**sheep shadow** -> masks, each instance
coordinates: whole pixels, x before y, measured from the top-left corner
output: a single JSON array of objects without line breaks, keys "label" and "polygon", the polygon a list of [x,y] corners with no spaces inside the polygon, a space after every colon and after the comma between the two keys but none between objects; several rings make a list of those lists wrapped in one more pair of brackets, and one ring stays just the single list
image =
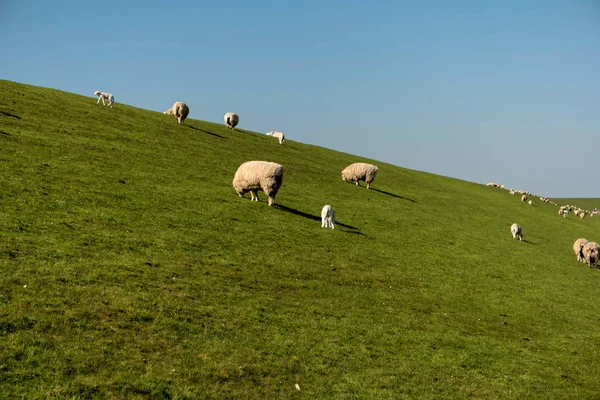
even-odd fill
[{"label": "sheep shadow", "polygon": [[12,134],[6,132],[0,131],[0,134],[7,135],[11,136],[10,135]]},{"label": "sheep shadow", "polygon": [[537,245],[537,243],[531,242],[527,240],[523,239],[522,242],[526,242],[525,243],[533,245]]},{"label": "sheep shadow", "polygon": [[[309,219],[316,221],[321,222],[321,217],[303,212],[295,209],[290,208],[286,206],[278,204],[274,204],[274,207],[290,213],[296,215]],[[347,232],[350,233],[364,235],[363,233],[359,232],[357,228],[353,226],[341,223],[336,220],[335,223],[336,225],[344,227],[348,229],[354,230],[356,232]]]},{"label": "sheep shadow", "polygon": [[185,125],[188,127],[192,129],[197,130],[210,135],[218,137],[224,139],[224,137],[215,133],[214,133],[197,128],[190,125]]},{"label": "sheep shadow", "polygon": [[9,117],[12,117],[20,120],[22,118],[16,115],[12,114],[2,111],[0,111],[0,113]]},{"label": "sheep shadow", "polygon": [[409,201],[414,203],[418,203],[415,200],[398,195],[388,192],[374,188],[372,188],[368,190],[371,190],[384,194],[397,198]]}]

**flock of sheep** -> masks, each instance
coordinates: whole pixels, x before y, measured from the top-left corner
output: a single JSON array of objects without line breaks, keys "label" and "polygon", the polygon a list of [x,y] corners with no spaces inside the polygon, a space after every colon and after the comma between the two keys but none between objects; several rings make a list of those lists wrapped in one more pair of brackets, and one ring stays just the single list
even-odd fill
[{"label": "flock of sheep", "polygon": [[[233,180],[233,188],[241,198],[250,191],[251,201],[259,202],[258,191],[264,192],[268,197],[268,205],[272,206],[275,202],[275,197],[283,182],[283,166],[274,162],[262,161],[247,161],[238,167]],[[366,163],[352,163],[341,172],[343,180],[358,185],[360,181],[365,181],[368,190],[378,171],[378,166]],[[189,107],[183,102],[178,101],[169,109],[163,113],[177,117],[178,124],[183,124],[189,113]],[[331,205],[325,205],[321,211],[322,228],[335,228],[335,212]],[[239,114],[229,112],[224,115],[224,121],[227,127],[234,130],[239,123]],[[107,99],[111,108],[114,103],[114,98],[112,94],[97,91],[93,93],[98,97],[98,104],[102,99],[103,105]],[[272,131],[265,134],[278,139],[279,144],[283,144],[285,140],[284,132]]]},{"label": "flock of sheep", "polygon": [[[268,205],[271,206],[275,203],[275,197],[281,186],[283,181],[283,166],[277,163],[265,161],[247,161],[238,167],[233,180],[233,187],[237,194],[241,197],[246,193],[250,192],[252,201],[259,201],[258,195],[258,191],[264,192],[268,197]],[[342,178],[344,181],[354,183],[358,186],[360,181],[365,181],[368,189],[375,178],[379,168],[369,163],[354,163],[346,167],[342,172]],[[322,228],[335,228],[335,212],[331,205],[325,205],[321,211]]]},{"label": "flock of sheep", "polygon": [[[283,182],[283,166],[277,163],[265,161],[247,161],[238,167],[233,180],[233,188],[241,198],[250,191],[251,201],[259,202],[258,191],[264,192],[268,197],[268,205],[272,206],[275,202],[275,197]],[[366,163],[353,163],[340,172],[343,180],[358,185],[360,181],[365,181],[368,190],[378,171],[378,166]],[[575,241],[573,248],[577,256],[577,261],[586,263],[591,267],[596,267],[600,256],[600,247],[598,243],[586,241],[583,237]],[[163,113],[175,116],[179,124],[183,124],[189,113],[189,108],[184,102],[175,102],[173,106]],[[570,211],[582,219],[587,215],[600,214],[600,210],[595,210],[591,212],[569,205],[564,205],[559,207],[559,215],[566,218]],[[322,228],[335,228],[335,211],[331,205],[324,205],[321,214]],[[495,187],[509,191],[509,195],[521,194],[521,202],[527,202],[532,206],[532,200],[528,200],[527,196],[538,197],[533,193],[520,190],[516,191],[494,182],[489,182],[486,186]],[[234,130],[239,123],[239,114],[229,112],[224,115],[224,121],[227,127]],[[112,108],[114,101],[114,96],[109,93],[94,91],[98,99],[97,105],[101,100],[105,106],[108,99],[108,106]],[[510,228],[513,238],[523,241],[523,230],[519,224],[513,223]],[[284,143],[285,135],[278,131],[272,131],[265,134],[277,138],[280,144]],[[545,197],[540,197],[540,201],[558,205]]]},{"label": "flock of sheep", "polygon": [[[577,257],[577,261],[587,263],[591,268],[597,266],[600,256],[600,245],[596,242],[590,242],[584,238],[579,238],[574,242],[573,249]],[[592,216],[596,214],[600,214],[600,210],[596,209],[592,212],[570,205],[560,206],[558,214],[566,218],[570,211],[583,220],[587,214]],[[521,202],[527,202],[527,195],[536,197],[535,194],[523,191],[516,191],[506,188],[506,186],[498,184],[494,182],[490,182],[485,186],[495,187],[509,191],[509,195],[521,194]],[[515,222],[510,228],[513,239],[523,240],[523,234],[521,226]],[[559,205],[545,197],[540,197],[541,201],[549,203],[557,206]],[[532,205],[531,199],[528,204]]]}]

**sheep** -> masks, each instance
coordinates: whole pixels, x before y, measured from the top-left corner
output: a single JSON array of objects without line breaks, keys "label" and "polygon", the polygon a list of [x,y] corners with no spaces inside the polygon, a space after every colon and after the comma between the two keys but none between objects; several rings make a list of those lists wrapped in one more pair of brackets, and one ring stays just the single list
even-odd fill
[{"label": "sheep", "polygon": [[375,178],[378,171],[378,167],[374,165],[366,163],[353,163],[345,168],[341,173],[343,180],[347,182],[355,182],[358,187],[359,185],[359,181],[364,180],[367,185],[367,189],[370,189],[370,185]]},{"label": "sheep", "polygon": [[325,205],[322,210],[321,213],[322,224],[322,228],[328,228],[335,229],[335,210],[329,205]]},{"label": "sheep", "polygon": [[102,100],[103,105],[107,105],[105,103],[105,99],[108,100],[108,105],[111,109],[114,103],[114,97],[112,94],[108,93],[104,93],[99,91],[94,91],[94,95],[98,96],[98,99],[97,104]]},{"label": "sheep", "polygon": [[527,195],[523,194],[521,198],[521,202],[526,202],[527,200]]},{"label": "sheep", "polygon": [[568,209],[564,208],[560,208],[562,209],[559,209],[559,215],[562,215],[564,219],[565,218],[566,218],[569,212]]},{"label": "sheep", "polygon": [[586,213],[584,212],[580,212],[579,217],[582,219],[584,219],[586,215]]},{"label": "sheep", "polygon": [[530,205],[532,205],[532,200],[529,200],[528,203]]},{"label": "sheep", "polygon": [[283,166],[274,162],[260,161],[249,161],[242,164],[236,171],[233,181],[233,187],[238,195],[242,198],[246,192],[251,192],[251,200],[258,202],[259,200],[257,192],[261,190],[268,195],[268,205],[271,206],[275,203],[275,197],[282,184],[283,176]]},{"label": "sheep", "polygon": [[573,249],[577,256],[577,261],[580,262],[585,262],[584,257],[582,252],[583,248],[588,242],[585,238],[580,238],[575,241],[575,242],[573,246]]},{"label": "sheep", "polygon": [[173,106],[169,109],[164,112],[164,114],[173,115],[176,117],[179,124],[184,124],[185,119],[186,119],[189,114],[189,109],[187,105],[183,102],[175,102]]},{"label": "sheep", "polygon": [[237,126],[239,122],[239,115],[235,113],[231,112],[229,112],[224,115],[224,120],[227,127],[232,129],[235,130],[235,126]]},{"label": "sheep", "polygon": [[600,257],[600,247],[598,243],[594,242],[589,242],[584,245],[582,250],[582,254],[586,263],[592,268],[597,266],[598,260]]},{"label": "sheep", "polygon": [[283,144],[283,143],[285,140],[285,136],[283,132],[277,131],[273,131],[266,133],[266,135],[275,137],[279,139],[279,144]]},{"label": "sheep", "polygon": [[518,237],[521,242],[523,239],[522,229],[520,225],[516,223],[515,223],[511,225],[511,231],[513,238],[514,239]]}]

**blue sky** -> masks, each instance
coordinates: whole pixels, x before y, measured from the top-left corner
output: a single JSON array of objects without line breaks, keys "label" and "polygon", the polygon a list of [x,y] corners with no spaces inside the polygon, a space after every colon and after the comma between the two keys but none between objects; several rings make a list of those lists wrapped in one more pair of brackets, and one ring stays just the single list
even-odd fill
[{"label": "blue sky", "polygon": [[193,1],[20,1],[0,1],[0,78],[92,96],[95,89],[113,93],[118,102],[162,112],[178,100],[189,104],[191,118],[222,123],[222,115],[229,110],[240,114],[240,128],[261,132],[280,130],[292,139],[420,170],[481,183],[493,181],[549,197],[600,197],[598,174],[600,123],[600,2],[595,0],[421,1],[241,1],[215,2]]}]

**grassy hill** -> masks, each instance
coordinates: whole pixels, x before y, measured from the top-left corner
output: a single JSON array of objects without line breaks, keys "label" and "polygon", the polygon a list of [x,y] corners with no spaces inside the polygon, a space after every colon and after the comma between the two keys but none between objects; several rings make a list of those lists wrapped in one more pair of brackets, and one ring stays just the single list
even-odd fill
[{"label": "grassy hill", "polygon": [[[502,190],[376,162],[380,170],[371,190],[343,182],[339,172],[351,162],[370,160],[289,140],[281,147],[274,138],[244,130],[244,115],[236,132],[221,125],[191,119],[179,127],[173,117],[116,103],[114,110],[95,104],[97,99],[0,80],[0,333],[0,398],[171,398],[175,399],[222,398],[397,398],[594,398],[600,391],[600,332],[600,272],[577,262],[571,246],[579,236],[600,241],[600,218],[560,218],[555,206],[538,202],[531,207]],[[258,203],[237,196],[230,185],[237,167],[246,160],[270,160],[285,165],[284,183],[273,207],[267,207],[265,194]],[[320,229],[319,213],[325,203],[334,206],[339,223],[335,230]],[[525,241],[512,240],[509,227],[514,221],[522,224]]]}]

